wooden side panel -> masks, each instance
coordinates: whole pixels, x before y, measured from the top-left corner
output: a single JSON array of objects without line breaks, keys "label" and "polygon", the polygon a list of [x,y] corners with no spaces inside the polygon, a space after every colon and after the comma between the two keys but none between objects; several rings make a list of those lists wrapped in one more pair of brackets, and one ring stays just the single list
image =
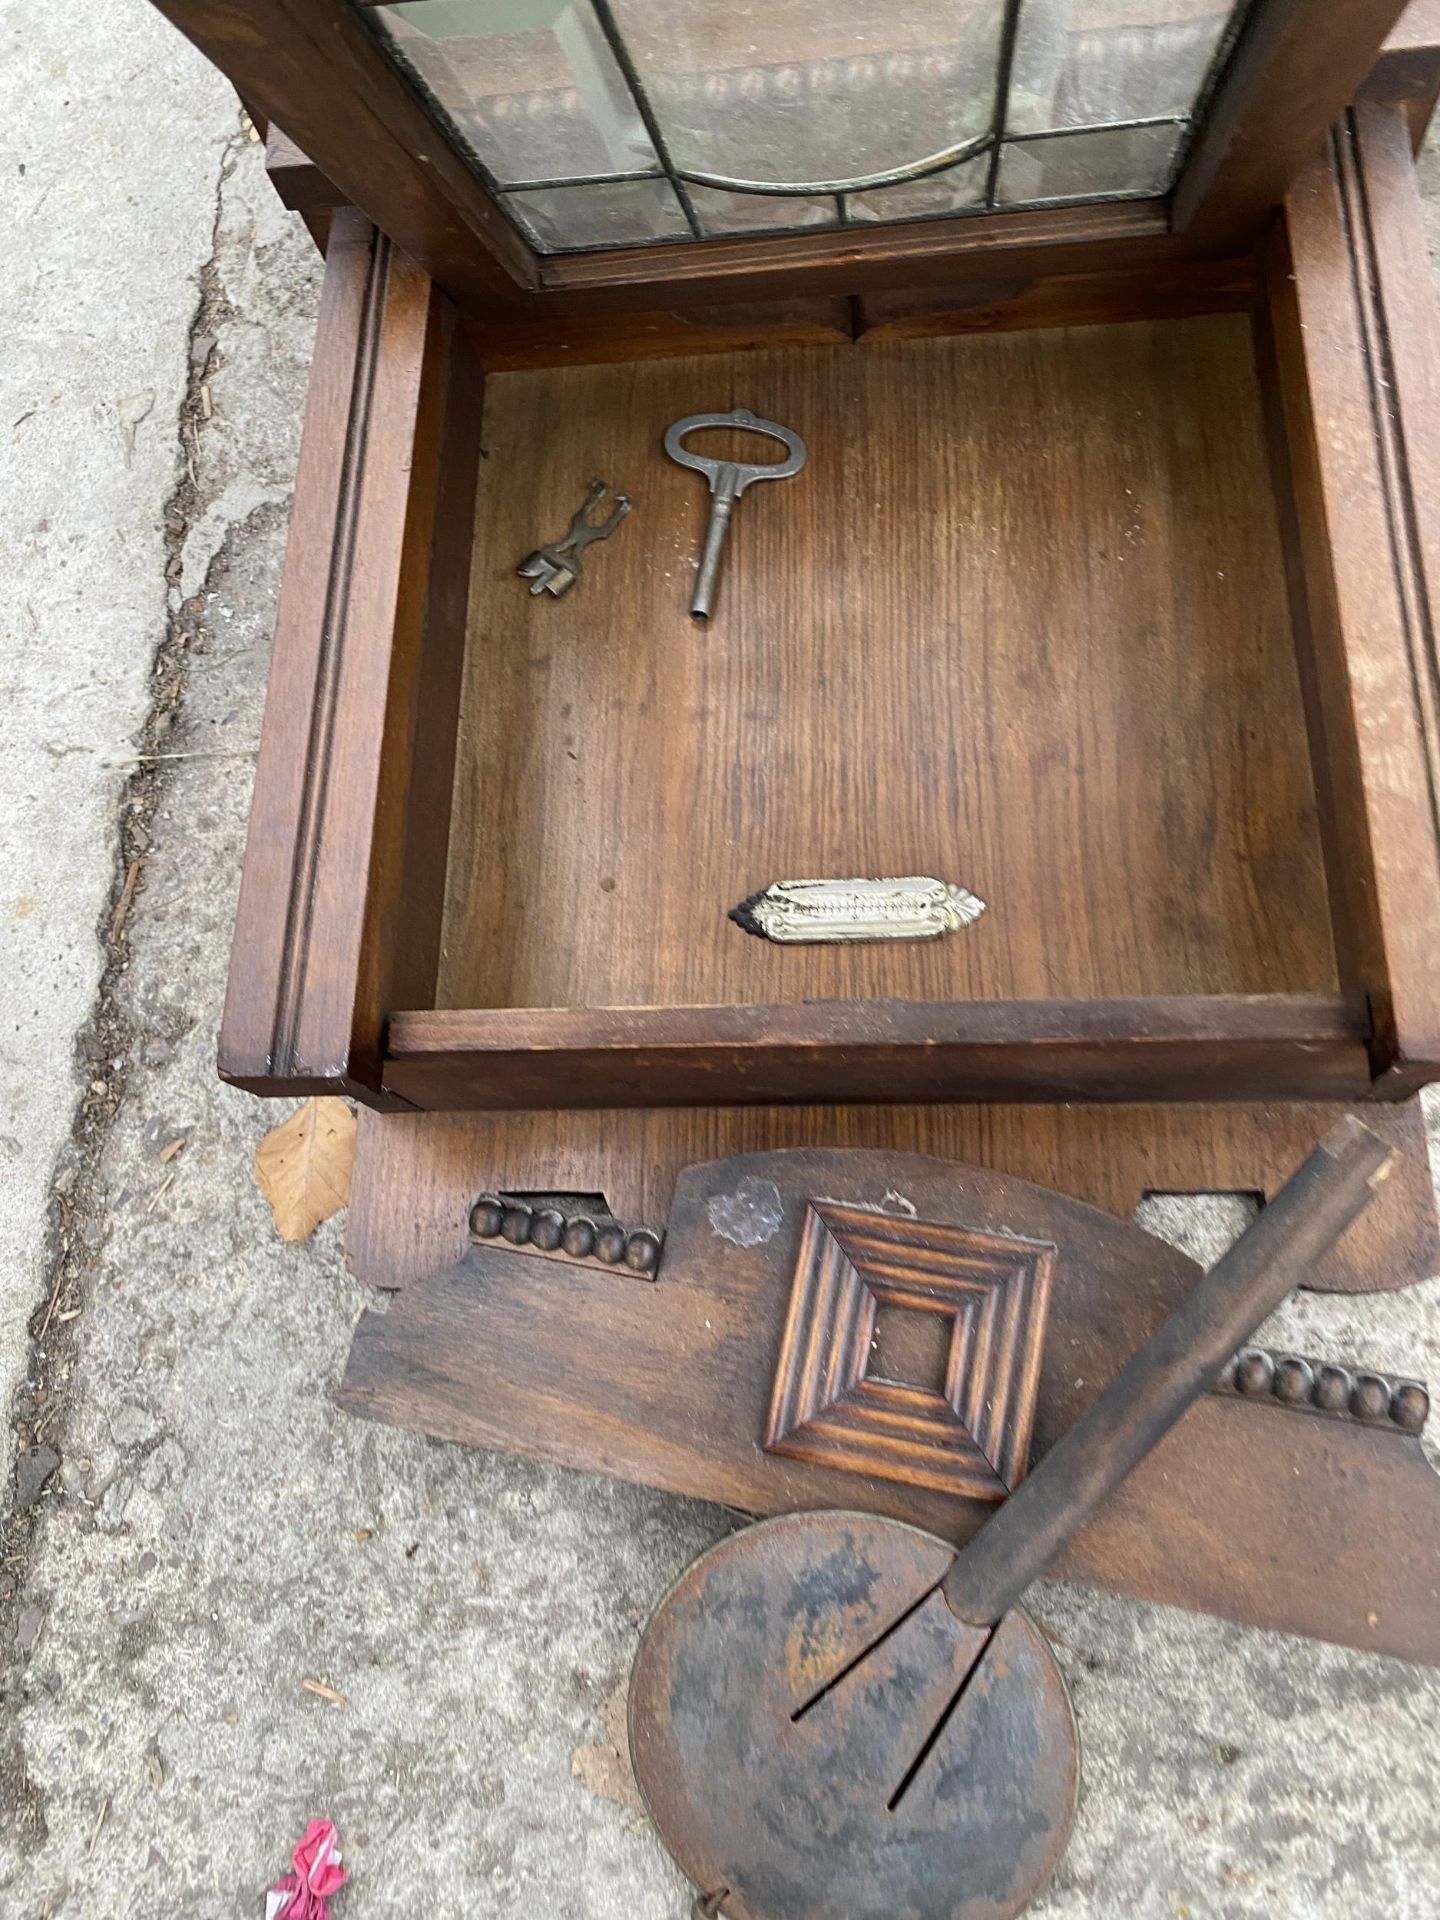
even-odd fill
[{"label": "wooden side panel", "polygon": [[1440,658],[1435,641],[1440,588],[1440,329],[1403,109],[1368,103],[1356,107],[1289,195],[1271,257],[1269,312],[1284,438],[1280,450],[1294,512],[1292,567],[1296,625],[1306,677],[1343,984],[1369,992],[1375,1010],[1379,1090],[1398,1098],[1440,1071]]},{"label": "wooden side panel", "polygon": [[836,1001],[741,1007],[474,1010],[399,1013],[391,1021],[383,1085],[421,1108],[615,1107],[848,1100],[1331,1099],[1363,1098],[1369,1090],[1364,1006],[1335,994],[1153,998],[1148,1000],[921,1003]]},{"label": "wooden side panel", "polygon": [[220,1048],[222,1077],[260,1093],[347,1092],[379,1104],[398,1104],[379,1094],[384,1014],[396,999],[429,998],[436,970],[475,478],[480,381],[452,308],[427,279],[352,209],[336,212],[284,575]]}]

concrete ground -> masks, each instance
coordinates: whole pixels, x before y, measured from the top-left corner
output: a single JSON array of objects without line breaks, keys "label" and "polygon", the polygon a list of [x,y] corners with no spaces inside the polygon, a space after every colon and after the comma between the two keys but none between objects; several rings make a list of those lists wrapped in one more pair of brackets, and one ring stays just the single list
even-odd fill
[{"label": "concrete ground", "polygon": [[[274,202],[230,91],[141,0],[96,0],[80,11],[0,0],[0,201],[8,243],[0,290],[0,476],[6,736],[0,782],[9,853],[0,874],[0,1376],[19,1458],[0,1539],[0,1912],[9,1920],[253,1915],[308,1817],[336,1818],[354,1878],[334,1904],[336,1920],[412,1914],[582,1920],[681,1920],[689,1896],[639,1812],[618,1751],[616,1705],[646,1612],[687,1558],[731,1524],[727,1515],[635,1489],[433,1444],[340,1417],[330,1401],[364,1295],[343,1267],[339,1221],[297,1248],[278,1240],[249,1168],[274,1112],[217,1084],[213,1052],[320,272],[309,238]],[[1035,1910],[1053,1920],[1309,1920],[1440,1914],[1440,1675],[1052,1585],[1035,1608],[1057,1637],[1084,1730],[1087,1786],[1057,1884]],[[1304,1346],[1440,1377],[1433,1283],[1395,1297],[1292,1305],[1284,1329]]]}]

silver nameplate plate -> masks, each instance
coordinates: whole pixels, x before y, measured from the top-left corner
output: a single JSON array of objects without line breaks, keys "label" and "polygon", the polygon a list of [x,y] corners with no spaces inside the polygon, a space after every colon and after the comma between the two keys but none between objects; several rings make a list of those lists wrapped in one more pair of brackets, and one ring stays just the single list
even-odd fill
[{"label": "silver nameplate plate", "polygon": [[973,924],[986,911],[984,902],[964,887],[924,876],[892,878],[811,879],[776,882],[733,907],[728,917],[750,934],[781,944],[834,943],[933,939]]}]

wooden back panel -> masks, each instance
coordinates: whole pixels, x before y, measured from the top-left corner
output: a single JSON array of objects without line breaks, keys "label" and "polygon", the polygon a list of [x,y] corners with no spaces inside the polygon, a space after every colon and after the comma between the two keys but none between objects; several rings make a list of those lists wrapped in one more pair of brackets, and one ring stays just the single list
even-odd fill
[{"label": "wooden back panel", "polygon": [[[534,371],[489,377],[439,1005],[453,1008],[747,1004],[887,998],[921,1001],[1324,991],[1335,985],[1326,891],[1249,332],[1238,314],[1190,320]],[[963,882],[990,904],[978,925],[933,943],[781,948],[745,935],[725,915],[774,879],[910,872]],[[664,456],[662,431],[683,413],[741,404],[806,438],[810,464],[797,478],[754,486],[737,507],[715,617],[702,627],[686,611],[708,501],[703,479]],[[523,553],[563,530],[595,473],[635,496],[636,508],[563,601],[530,597],[513,571]]]}]

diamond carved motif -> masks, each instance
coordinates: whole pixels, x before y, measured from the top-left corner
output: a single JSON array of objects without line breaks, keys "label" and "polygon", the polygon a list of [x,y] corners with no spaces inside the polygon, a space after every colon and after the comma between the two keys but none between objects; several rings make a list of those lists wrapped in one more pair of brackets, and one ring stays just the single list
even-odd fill
[{"label": "diamond carved motif", "polygon": [[[763,1446],[772,1453],[970,1497],[998,1501],[1022,1478],[1029,1452],[1055,1248],[1049,1243],[873,1212],[832,1202],[812,1201],[807,1210]],[[876,1371],[876,1315],[938,1314],[950,1327],[941,1387],[887,1378]]]}]

